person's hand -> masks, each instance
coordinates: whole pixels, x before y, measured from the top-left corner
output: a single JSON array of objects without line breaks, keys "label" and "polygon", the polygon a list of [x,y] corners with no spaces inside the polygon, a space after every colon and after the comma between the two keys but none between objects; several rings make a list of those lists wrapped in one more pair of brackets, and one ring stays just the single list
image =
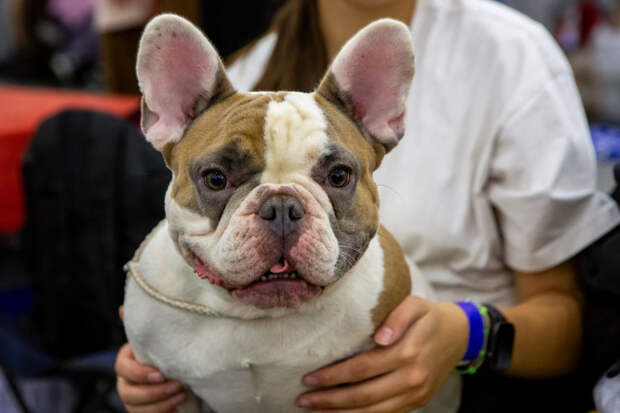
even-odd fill
[{"label": "person's hand", "polygon": [[469,323],[463,311],[456,304],[433,302],[410,295],[390,314],[373,338],[379,347],[342,362],[320,369],[305,376],[303,382],[306,386],[324,388],[302,394],[297,400],[298,406],[311,408],[313,412],[386,412],[409,411],[426,405],[444,382],[465,353],[469,332]]},{"label": "person's hand", "polygon": [[[175,411],[176,407],[186,399],[186,394],[181,384],[173,380],[166,380],[161,373],[155,367],[142,364],[135,359],[131,346],[127,343],[120,348],[114,367],[117,375],[117,389],[121,399],[129,413],[166,413]],[[123,311],[122,306],[119,313],[123,319]]]},{"label": "person's hand", "polygon": [[161,373],[154,367],[142,364],[136,361],[129,343],[125,343],[119,351],[115,365],[115,370],[117,374],[117,389],[120,397],[129,413],[166,413],[175,411],[175,408],[185,400],[186,395],[182,386],[179,382],[165,379]]}]

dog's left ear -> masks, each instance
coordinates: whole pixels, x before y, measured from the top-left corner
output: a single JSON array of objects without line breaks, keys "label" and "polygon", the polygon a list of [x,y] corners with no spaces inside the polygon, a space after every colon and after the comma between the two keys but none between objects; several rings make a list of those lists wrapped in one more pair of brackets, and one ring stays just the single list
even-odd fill
[{"label": "dog's left ear", "polygon": [[357,125],[366,139],[373,143],[379,143],[388,153],[400,140],[404,134],[404,123],[405,105],[414,73],[414,57],[410,31],[403,23],[390,19],[381,19],[365,27],[346,43],[334,60],[316,92],[336,105],[348,115]]},{"label": "dog's left ear", "polygon": [[166,145],[180,140],[190,122],[212,104],[235,93],[233,88],[225,73],[223,65],[216,50],[203,34],[187,20],[172,14],[163,14],[151,20],[145,29],[140,42],[136,67],[139,86],[143,95],[141,125],[146,138],[157,150],[162,151]]}]

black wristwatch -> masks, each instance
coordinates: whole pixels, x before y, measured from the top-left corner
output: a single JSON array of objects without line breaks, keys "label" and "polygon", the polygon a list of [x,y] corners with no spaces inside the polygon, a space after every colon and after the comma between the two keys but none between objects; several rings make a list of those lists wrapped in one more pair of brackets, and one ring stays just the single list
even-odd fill
[{"label": "black wristwatch", "polygon": [[490,322],[489,333],[484,366],[490,370],[499,372],[507,370],[510,366],[512,359],[515,332],[514,325],[507,320],[499,310],[492,305],[488,304],[483,304],[487,309]]}]

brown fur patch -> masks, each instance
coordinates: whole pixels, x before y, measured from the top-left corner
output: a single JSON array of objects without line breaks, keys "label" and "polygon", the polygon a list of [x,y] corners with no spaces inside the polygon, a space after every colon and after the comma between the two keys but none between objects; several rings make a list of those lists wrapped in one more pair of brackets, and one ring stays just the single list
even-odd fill
[{"label": "brown fur patch", "polygon": [[189,172],[190,166],[204,156],[223,148],[235,139],[240,145],[239,149],[246,152],[260,163],[264,163],[265,144],[264,139],[264,122],[268,103],[272,100],[278,100],[282,97],[277,93],[256,95],[238,93],[211,107],[195,120],[194,120],[181,140],[171,148],[169,153],[170,167],[174,173],[174,181],[171,194],[174,200],[181,206],[197,213],[199,212],[193,184]]},{"label": "brown fur patch", "polygon": [[390,312],[410,294],[412,286],[411,281],[410,271],[404,256],[397,242],[394,238],[384,227],[380,226],[378,233],[380,243],[383,250],[384,258],[384,287],[379,297],[378,304],[372,311],[372,322],[377,327],[383,322]]},{"label": "brown fur patch", "polygon": [[364,139],[356,125],[342,112],[333,104],[320,95],[315,93],[315,99],[322,109],[327,121],[327,135],[334,142],[349,150],[358,160],[361,166],[361,171],[351,213],[362,228],[370,228],[375,233],[378,226],[378,214],[379,198],[377,188],[372,176],[373,171],[378,167],[377,153],[372,145]]}]

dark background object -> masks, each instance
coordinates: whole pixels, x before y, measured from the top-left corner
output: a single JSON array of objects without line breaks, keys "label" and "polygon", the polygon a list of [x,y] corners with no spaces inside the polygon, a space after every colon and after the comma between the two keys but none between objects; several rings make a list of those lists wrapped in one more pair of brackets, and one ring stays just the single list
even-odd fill
[{"label": "dark background object", "polygon": [[52,356],[63,358],[119,346],[125,341],[117,307],[122,303],[125,278],[122,267],[131,257],[145,235],[164,216],[163,199],[170,175],[159,153],[147,143],[134,125],[110,115],[86,111],[66,111],[44,122],[36,134],[24,160],[24,180],[27,202],[27,219],[24,234],[26,256],[35,258],[28,262],[35,303],[33,321],[36,331],[35,341]]},{"label": "dark background object", "polygon": [[[584,311],[584,333],[583,354],[578,373],[585,388],[592,388],[604,372],[615,363],[620,361],[620,224],[611,231],[580,253],[577,260],[578,270],[585,300]],[[620,205],[620,164],[616,164],[614,171],[615,179],[617,184],[612,196],[618,205]]]},{"label": "dark background object", "polygon": [[222,57],[226,57],[248,44],[259,35],[266,33],[270,25],[272,17],[286,0],[244,1],[237,0],[233,1],[201,2],[202,29],[216,47]]}]

